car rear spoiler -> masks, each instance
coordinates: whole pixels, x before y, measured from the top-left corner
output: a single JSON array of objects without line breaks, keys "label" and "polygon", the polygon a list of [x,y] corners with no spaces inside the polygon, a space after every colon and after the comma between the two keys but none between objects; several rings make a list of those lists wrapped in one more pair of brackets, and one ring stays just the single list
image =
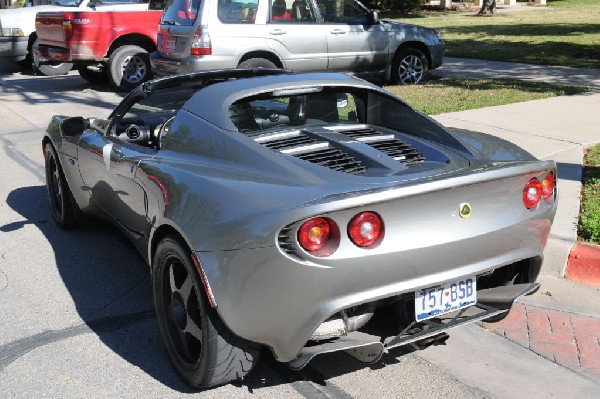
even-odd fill
[{"label": "car rear spoiler", "polygon": [[233,68],[231,69],[222,69],[196,72],[185,74],[174,75],[155,79],[148,81],[138,86],[129,93],[114,111],[110,114],[109,119],[113,119],[116,116],[121,116],[130,108],[131,104],[149,96],[153,91],[171,87],[175,87],[193,83],[198,85],[209,84],[210,82],[244,78],[289,74],[295,73],[291,70],[276,68]]}]

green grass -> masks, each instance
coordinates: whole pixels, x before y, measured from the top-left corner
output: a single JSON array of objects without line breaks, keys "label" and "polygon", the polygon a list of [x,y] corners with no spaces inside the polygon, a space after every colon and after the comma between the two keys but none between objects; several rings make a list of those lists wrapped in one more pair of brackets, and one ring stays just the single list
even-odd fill
[{"label": "green grass", "polygon": [[535,82],[498,79],[468,78],[441,78],[443,79],[432,80],[420,85],[409,85],[387,86],[387,90],[400,97],[419,110],[429,115],[480,108],[559,96],[579,94],[593,89],[583,87],[569,86]]},{"label": "green grass", "polygon": [[[390,18],[397,21],[431,27],[440,31],[447,46],[446,55],[452,57],[474,58],[537,64],[592,68],[600,68],[600,0],[548,0],[548,5],[531,11],[502,13],[492,17],[475,17],[473,9],[468,16],[459,12],[420,13],[400,18]],[[384,18],[394,17],[383,15]]]},{"label": "green grass", "polygon": [[600,244],[600,145],[597,145],[587,150],[584,161],[582,199],[579,226],[579,236],[582,240],[597,244]]}]

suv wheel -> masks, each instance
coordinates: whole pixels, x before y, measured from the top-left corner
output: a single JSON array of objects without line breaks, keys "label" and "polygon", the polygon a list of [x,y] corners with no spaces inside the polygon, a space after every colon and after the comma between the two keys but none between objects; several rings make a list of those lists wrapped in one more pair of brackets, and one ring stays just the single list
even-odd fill
[{"label": "suv wheel", "polygon": [[239,68],[277,68],[277,67],[272,61],[262,58],[249,58],[238,65]]},{"label": "suv wheel", "polygon": [[111,83],[117,88],[123,90],[130,90],[136,87],[140,84],[150,79],[152,75],[150,61],[148,52],[144,48],[134,45],[126,45],[114,51],[110,56],[108,62],[108,75]]},{"label": "suv wheel", "polygon": [[400,49],[395,56],[392,67],[392,76],[391,83],[410,84],[415,84],[425,82],[428,71],[428,60],[424,53],[418,49],[409,47],[409,48]]}]

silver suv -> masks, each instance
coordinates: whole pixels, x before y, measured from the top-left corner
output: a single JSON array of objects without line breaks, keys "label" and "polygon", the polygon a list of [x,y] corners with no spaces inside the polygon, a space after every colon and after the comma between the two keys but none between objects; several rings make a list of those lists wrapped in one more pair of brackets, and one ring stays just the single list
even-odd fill
[{"label": "silver suv", "polygon": [[158,51],[152,54],[151,60],[154,74],[165,75],[213,69],[241,67],[276,67],[299,71],[343,71],[369,78],[383,79],[393,83],[418,83],[424,80],[429,70],[441,66],[445,45],[436,31],[428,28],[379,20],[378,15],[355,0],[170,0],[164,10],[158,30]]}]

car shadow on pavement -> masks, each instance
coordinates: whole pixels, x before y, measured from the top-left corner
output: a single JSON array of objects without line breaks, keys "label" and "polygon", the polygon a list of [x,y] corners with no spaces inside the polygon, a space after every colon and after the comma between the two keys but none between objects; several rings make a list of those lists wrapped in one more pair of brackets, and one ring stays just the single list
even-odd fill
[{"label": "car shadow on pavement", "polygon": [[[33,224],[41,231],[52,249],[57,270],[83,322],[61,331],[44,332],[36,344],[35,339],[28,339],[33,344],[22,349],[23,355],[33,348],[85,333],[94,332],[105,345],[129,363],[139,368],[166,386],[181,392],[192,392],[173,371],[162,345],[154,317],[150,279],[148,267],[125,236],[109,224],[99,221],[91,221],[88,225],[69,231],[62,230],[55,224],[51,214],[45,185],[17,188],[8,194],[6,203],[25,219],[0,226],[0,231],[7,233],[18,230],[27,224]],[[48,259],[46,267],[52,265],[52,261]]]},{"label": "car shadow on pavement", "polygon": [[567,163],[561,162],[557,162],[557,174],[559,179],[575,181],[581,182],[582,178],[582,173],[583,169],[581,164]]},{"label": "car shadow on pavement", "polygon": [[[24,219],[0,226],[0,231],[7,233],[19,230],[29,223],[35,225],[51,246],[56,266],[64,285],[73,301],[82,322],[58,331],[46,331],[34,337],[26,337],[19,350],[12,355],[10,362],[38,347],[91,332],[97,335],[108,348],[132,365],[140,369],[159,382],[178,392],[187,393],[194,392],[174,372],[162,344],[154,316],[150,278],[147,265],[122,233],[107,223],[93,220],[86,225],[70,231],[62,230],[54,223],[50,210],[45,186],[31,186],[16,189],[9,193],[6,203]],[[402,355],[404,351],[397,351],[384,355],[383,361],[375,365],[364,364],[341,352],[316,357],[306,368],[300,371],[293,371],[285,364],[277,362],[265,347],[259,363],[249,376],[232,384],[252,392],[262,388],[309,381],[314,384],[326,386],[328,379],[357,371],[363,368],[380,368],[389,363],[398,363],[395,354]]]}]

